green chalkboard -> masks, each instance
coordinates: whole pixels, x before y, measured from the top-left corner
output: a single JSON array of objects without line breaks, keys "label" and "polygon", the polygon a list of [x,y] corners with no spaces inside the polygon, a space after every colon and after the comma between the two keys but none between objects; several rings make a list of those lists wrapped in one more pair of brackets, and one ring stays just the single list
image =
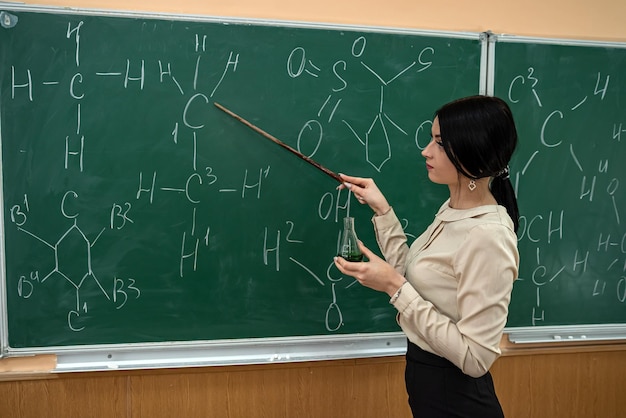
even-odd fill
[{"label": "green chalkboard", "polygon": [[360,206],[328,176],[218,110],[212,103],[220,104],[332,170],[375,178],[404,219],[407,232],[415,237],[430,221],[448,190],[429,184],[419,150],[427,144],[433,111],[447,100],[479,92],[482,40],[479,34],[444,34],[193,18],[5,10],[6,23],[0,30],[0,102],[4,220],[3,226],[8,346],[14,348],[365,334],[398,331],[387,296],[362,287],[333,268],[343,216],[355,216],[357,233],[370,247],[375,248],[369,209]]},{"label": "green chalkboard", "polygon": [[555,326],[589,324],[626,324],[626,45],[607,45],[508,39],[504,37],[495,42],[495,94],[507,99],[517,120],[520,138],[520,146],[512,164],[512,178],[517,191],[522,218],[518,235],[521,258],[520,280],[515,284],[508,327]]}]

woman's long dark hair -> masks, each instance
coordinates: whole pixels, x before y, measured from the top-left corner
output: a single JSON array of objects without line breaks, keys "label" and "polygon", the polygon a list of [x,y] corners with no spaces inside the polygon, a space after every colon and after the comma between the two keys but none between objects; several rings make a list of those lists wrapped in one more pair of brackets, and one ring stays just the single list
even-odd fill
[{"label": "woman's long dark hair", "polygon": [[513,116],[509,106],[502,100],[496,97],[486,96],[472,96],[453,101],[440,108],[435,114],[439,119],[440,131],[444,149],[450,160],[461,174],[471,179],[489,177],[493,178],[490,185],[491,191],[497,202],[505,207],[514,224],[514,229],[516,233],[519,225],[519,213],[516,196],[509,177],[508,164],[517,145],[518,138]]}]

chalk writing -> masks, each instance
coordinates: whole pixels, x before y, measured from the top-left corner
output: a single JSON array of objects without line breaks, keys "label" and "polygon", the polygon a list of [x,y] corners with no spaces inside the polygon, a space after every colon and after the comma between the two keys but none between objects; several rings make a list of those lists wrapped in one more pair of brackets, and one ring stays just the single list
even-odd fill
[{"label": "chalk writing", "polygon": [[[603,70],[576,76],[587,80],[587,84],[577,85],[576,94],[564,95],[563,100],[555,101],[551,95],[554,88],[551,69],[542,68],[540,63],[526,67],[525,73],[513,75],[505,86],[508,101],[513,105],[524,105],[529,107],[537,124],[536,138],[521,137],[523,158],[516,162],[518,170],[512,172],[513,183],[521,203],[533,197],[525,177],[535,178],[535,174],[560,156],[560,166],[551,165],[547,171],[556,179],[567,178],[568,184],[552,184],[550,177],[546,184],[561,199],[549,202],[561,206],[550,208],[544,213],[522,212],[518,235],[521,249],[536,252],[533,258],[526,252],[526,263],[522,263],[519,286],[534,286],[534,304],[527,309],[527,322],[532,325],[543,325],[551,322],[555,316],[553,299],[561,290],[571,288],[573,280],[581,280],[579,286],[586,297],[623,302],[623,271],[617,272],[619,264],[626,266],[626,253],[620,243],[622,233],[617,237],[610,231],[619,231],[623,203],[617,197],[620,187],[620,180],[613,166],[615,155],[601,153],[597,158],[591,144],[607,145],[609,139],[619,141],[621,127],[614,123],[610,132],[602,125],[599,118],[590,122],[597,136],[580,141],[568,126],[576,123],[576,118],[584,118],[583,113],[615,96],[619,91],[612,75]],[[581,207],[595,214],[602,209],[603,218],[589,221],[598,223],[589,242],[576,240],[584,227],[576,218]],[[616,291],[610,295],[611,287]]]},{"label": "chalk writing", "polygon": [[[403,68],[386,79],[362,60],[358,62],[373,76],[373,80],[379,87],[379,94],[378,111],[371,121],[368,129],[364,132],[358,132],[349,120],[342,119],[343,124],[365,149],[365,160],[380,173],[382,168],[392,157],[392,147],[390,142],[389,127],[393,127],[404,136],[408,136],[406,129],[402,127],[384,110],[385,96],[385,88],[412,69],[414,74],[427,70],[433,64],[431,60],[436,51],[433,47],[427,46],[420,51],[416,60],[410,62]],[[329,104],[327,123],[331,123],[341,104],[342,98],[334,99],[333,94],[344,91],[349,85],[346,74],[348,63],[344,60],[338,60],[332,66],[332,72],[335,78],[336,86],[331,87],[332,93],[327,96],[317,113],[319,119]],[[306,121],[298,135],[297,150],[312,158],[317,152],[324,138],[324,125],[316,119]],[[304,73],[316,77],[322,69],[311,62],[308,58],[304,47],[298,46],[292,50],[287,59],[287,72],[290,77],[297,78]],[[352,45],[351,52],[353,58],[361,58],[366,51],[367,37],[361,36],[355,39]],[[303,151],[305,142],[312,142],[307,146],[313,150],[309,152]],[[307,69],[307,65],[315,70],[315,73]]]},{"label": "chalk writing", "polygon": [[[67,315],[67,325],[73,331],[81,331],[86,327],[75,325],[82,314],[87,314],[89,310],[89,301],[81,301],[81,289],[87,281],[93,281],[106,299],[111,300],[116,304],[116,309],[122,308],[126,303],[131,291],[136,299],[142,295],[133,278],[127,280],[119,278],[113,278],[113,289],[110,296],[92,268],[92,249],[105,229],[104,227],[93,240],[88,238],[78,224],[79,213],[71,209],[70,200],[80,198],[75,191],[68,191],[64,195],[60,205],[60,211],[64,218],[72,220],[71,226],[54,242],[49,242],[31,231],[25,228],[28,220],[28,204],[25,212],[15,205],[13,213],[20,215],[13,218],[18,230],[28,235],[49,247],[52,251],[51,257],[55,260],[53,269],[40,277],[40,271],[31,271],[29,277],[20,276],[18,280],[18,295],[25,299],[32,297],[35,290],[49,279],[55,276],[59,276],[72,286],[75,292],[75,309],[69,311]],[[84,264],[77,269],[73,267],[76,257],[83,257]],[[118,300],[119,294],[123,294],[123,300]]]},{"label": "chalk writing", "polygon": [[[6,53],[6,71],[0,72],[3,158],[4,200],[7,240],[7,285],[10,290],[11,334],[19,343],[54,344],[162,341],[343,333],[399,330],[387,302],[333,267],[343,218],[354,213],[363,220],[369,217],[364,206],[351,205],[352,196],[303,163],[236,125],[213,106],[221,102],[302,153],[354,173],[407,171],[410,182],[425,180],[427,174],[413,168],[430,123],[432,108],[422,98],[475,92],[481,52],[477,40],[377,33],[150,19],[127,19],[108,16],[38,15],[31,17],[52,24],[34,25],[28,13],[25,19],[0,38],[0,45]],[[406,203],[396,186],[390,188],[409,237],[413,237],[425,214],[430,218],[436,193],[419,200],[417,213],[403,208]],[[61,327],[46,316],[56,301],[63,303]],[[365,241],[374,248],[373,232],[358,220]],[[412,82],[424,83],[415,93],[409,88]],[[458,54],[464,55],[460,72]],[[56,253],[63,262],[56,268]]]}]

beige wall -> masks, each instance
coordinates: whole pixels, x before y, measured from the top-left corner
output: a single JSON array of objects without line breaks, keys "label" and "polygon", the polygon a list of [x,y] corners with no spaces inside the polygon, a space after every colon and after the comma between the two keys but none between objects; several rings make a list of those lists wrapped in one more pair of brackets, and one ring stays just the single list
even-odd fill
[{"label": "beige wall", "polygon": [[485,2],[461,0],[386,0],[382,1],[366,0],[238,0],[234,1],[196,0],[25,0],[26,4],[62,6],[86,8],[161,12],[179,14],[199,14],[204,15],[347,24],[425,29],[478,32],[490,30],[497,34],[503,33],[526,36],[626,42],[626,0],[576,1],[564,0],[498,0]]}]

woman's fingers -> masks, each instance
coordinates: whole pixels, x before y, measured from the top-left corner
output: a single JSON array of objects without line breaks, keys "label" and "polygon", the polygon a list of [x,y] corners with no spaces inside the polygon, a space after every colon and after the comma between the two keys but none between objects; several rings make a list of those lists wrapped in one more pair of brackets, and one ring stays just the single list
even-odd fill
[{"label": "woman's fingers", "polygon": [[373,209],[376,214],[380,215],[386,213],[389,209],[389,205],[385,197],[379,189],[372,178],[366,178],[350,176],[343,174],[338,174],[345,181],[336,188],[339,190],[346,188],[353,194],[359,203],[368,205]]},{"label": "woman's fingers", "polygon": [[358,185],[360,185],[365,179],[361,177],[351,176],[341,173],[340,176],[346,182]]},{"label": "woman's fingers", "polygon": [[359,248],[365,257],[370,261],[375,259],[378,258],[371,250],[364,245],[362,241],[358,240],[358,244]]}]

